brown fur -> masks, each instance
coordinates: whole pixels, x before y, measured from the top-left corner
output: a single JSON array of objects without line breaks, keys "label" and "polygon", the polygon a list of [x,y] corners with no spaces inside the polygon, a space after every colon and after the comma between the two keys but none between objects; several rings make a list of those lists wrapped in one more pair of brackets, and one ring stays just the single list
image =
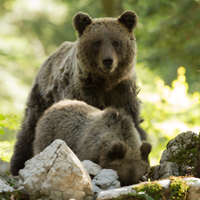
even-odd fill
[{"label": "brown fur", "polygon": [[36,137],[34,143],[34,154],[40,153],[56,139],[63,139],[81,161],[86,160],[90,160],[98,164],[103,168],[110,168],[116,170],[119,176],[119,179],[122,185],[129,185],[137,183],[148,170],[149,164],[148,156],[151,150],[151,145],[147,142],[141,141],[139,134],[135,127],[131,117],[122,110],[118,111],[113,108],[108,108],[102,111],[98,109],[88,105],[84,102],[68,100],[63,100],[50,107],[40,119],[36,127]]},{"label": "brown fur", "polygon": [[54,103],[64,99],[77,99],[85,102],[100,109],[103,109],[110,106],[117,108],[124,108],[131,116],[139,133],[142,140],[146,139],[146,133],[140,127],[141,120],[139,114],[140,110],[139,101],[137,97],[136,75],[134,69],[136,50],[136,44],[133,32],[137,22],[137,15],[131,11],[127,11],[118,18],[107,18],[91,19],[88,14],[82,13],[75,14],[73,21],[75,29],[78,31],[79,39],[75,42],[65,42],[47,59],[41,67],[36,77],[28,99],[24,118],[22,124],[21,129],[18,134],[14,152],[11,161],[11,166],[10,170],[13,175],[17,175],[19,170],[23,168],[25,161],[31,158],[33,154],[32,144],[35,137],[35,127],[38,120],[44,111]]}]

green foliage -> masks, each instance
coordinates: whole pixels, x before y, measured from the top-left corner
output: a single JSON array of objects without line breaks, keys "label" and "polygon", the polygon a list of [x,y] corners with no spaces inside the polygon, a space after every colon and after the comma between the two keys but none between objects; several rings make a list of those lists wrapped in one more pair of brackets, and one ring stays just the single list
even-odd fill
[{"label": "green foliage", "polygon": [[182,200],[186,199],[187,191],[189,187],[185,181],[182,178],[178,177],[170,177],[171,182],[170,185],[170,190],[172,193],[171,197],[169,198],[172,199]]},{"label": "green foliage", "polygon": [[184,200],[187,198],[187,191],[189,187],[185,181],[180,177],[171,177],[169,178],[170,180],[169,191],[164,188],[163,187],[163,186],[155,181],[153,182],[145,183],[135,186],[134,185],[132,189],[136,191],[138,193],[131,193],[122,195],[118,198],[115,198],[120,200],[133,199],[133,198],[136,200],[159,200],[163,199],[163,200],[167,199],[171,200],[175,199]]},{"label": "green foliage", "polygon": [[178,67],[184,65],[187,71],[187,79],[191,86],[189,91],[193,92],[197,91],[200,87],[198,70],[200,65],[200,61],[198,57],[200,50],[199,51],[200,42],[197,37],[200,33],[200,29],[195,28],[199,22],[197,15],[200,13],[200,1],[194,0],[175,0],[171,1],[163,0],[154,0],[152,1],[137,1],[134,8],[140,17],[138,28],[136,31],[138,46],[140,54],[138,56],[138,62],[145,63],[145,66],[154,70],[166,83],[168,86],[176,77],[176,71]]},{"label": "green foliage", "polygon": [[14,141],[15,143],[14,139],[13,141],[0,141],[0,161],[2,160],[6,162],[9,162],[13,153]]},{"label": "green foliage", "polygon": [[135,189],[137,193],[145,193],[142,195],[147,195],[145,196],[141,196],[141,198],[138,197],[138,200],[141,200],[146,199],[146,200],[150,199],[148,200],[157,199],[155,200],[160,199],[164,199],[164,194],[162,190],[163,186],[159,184],[155,182],[156,183],[150,183],[152,182],[144,184],[143,184],[139,186],[135,187],[132,188]]},{"label": "green foliage", "polygon": [[[7,133],[7,130],[15,130],[19,129],[20,121],[19,117],[18,117],[14,115],[6,115],[0,114],[0,134],[4,134],[6,130]],[[14,140],[8,141],[1,141],[1,136],[0,138],[0,161],[2,160],[8,162],[9,162],[13,152],[14,142],[15,142]]]},{"label": "green foliage", "polygon": [[[153,146],[153,150],[150,154],[150,159],[152,164],[157,164],[162,152],[166,147],[168,141],[173,138],[178,134],[186,131],[191,130],[197,133],[200,129],[199,122],[199,105],[200,93],[196,92],[192,94],[188,93],[188,85],[186,81],[185,72],[185,67],[180,67],[177,71],[177,79],[174,80],[171,87],[167,86],[162,79],[158,77],[152,78],[156,87],[156,88],[144,81],[139,84],[142,90],[139,96],[143,103],[142,108],[142,115],[145,120],[141,125],[147,132],[150,140]],[[148,73],[150,83],[151,79],[151,72],[142,70],[143,75],[139,70],[139,77],[146,77]]]},{"label": "green foliage", "polygon": [[115,198],[112,200],[127,200],[135,198],[133,199],[135,200],[156,200],[150,196],[146,194],[144,193],[146,192],[141,192],[139,193],[131,193],[123,195],[122,194],[119,198]]},{"label": "green foliage", "polygon": [[20,124],[20,118],[18,116],[14,115],[6,115],[0,114],[0,134],[4,134],[4,129],[2,128],[6,128],[12,130],[17,130],[19,128]]}]

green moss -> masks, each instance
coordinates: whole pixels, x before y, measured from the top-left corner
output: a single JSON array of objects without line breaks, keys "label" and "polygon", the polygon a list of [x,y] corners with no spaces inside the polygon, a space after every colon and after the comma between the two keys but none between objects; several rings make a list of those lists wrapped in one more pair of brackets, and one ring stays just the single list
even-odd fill
[{"label": "green moss", "polygon": [[[194,167],[195,165],[195,156],[197,152],[197,147],[196,149],[198,142],[199,144],[199,139],[198,135],[193,135],[195,136],[191,137],[191,143],[187,145],[186,149],[185,146],[185,142],[183,140],[179,142],[179,148],[174,151],[174,154],[173,152],[171,153],[175,155],[171,155],[171,158],[168,159],[169,162],[173,162],[179,165],[183,165],[181,164],[187,165],[191,167]],[[168,148],[172,147],[171,146],[168,142],[167,147]],[[194,156],[191,156],[192,155]]]},{"label": "green moss", "polygon": [[148,195],[148,196],[153,197],[156,199],[160,199],[164,198],[164,195],[162,189],[163,187],[158,183],[154,182],[150,183],[152,182],[144,184],[143,184],[136,188],[133,187],[133,189],[135,189],[137,193],[142,192],[143,194],[143,192]]},{"label": "green moss", "polygon": [[187,195],[187,191],[189,187],[185,181],[180,177],[171,177],[169,178],[171,182],[169,188],[170,189],[165,189],[157,182],[152,182],[146,183],[139,185],[133,187],[133,189],[138,193],[136,194],[134,193],[124,194],[119,197],[114,199],[123,200],[127,200],[131,199],[138,200],[174,200],[174,199],[178,200],[182,200],[186,199]]},{"label": "green moss", "polygon": [[167,161],[172,162],[179,164],[179,165],[181,164],[188,165],[192,167],[195,165],[195,156],[190,156],[192,153],[192,155],[196,155],[197,150],[195,149],[197,148],[188,149],[180,148],[174,156]]},{"label": "green moss", "polygon": [[114,200],[134,200],[132,199],[137,200],[155,200],[155,199],[146,194],[140,194],[131,193],[123,195],[122,195],[118,198],[111,199]]},{"label": "green moss", "polygon": [[136,186],[133,187],[133,189],[138,193],[131,193],[124,195],[122,195],[118,198],[115,199],[122,200],[127,200],[131,199],[138,200],[157,200],[164,199],[163,187],[159,184],[156,182],[151,182],[149,183],[143,184]]},{"label": "green moss", "polygon": [[172,194],[170,199],[174,199],[181,200],[186,199],[187,191],[189,187],[186,182],[186,180],[185,182],[182,178],[178,177],[170,177],[171,183],[170,182],[170,187],[169,187]]},{"label": "green moss", "polygon": [[9,175],[0,173],[0,178],[10,185],[12,187],[15,189],[18,188],[18,182],[19,178],[18,177],[14,177]]},{"label": "green moss", "polygon": [[0,194],[0,199],[11,199],[11,197],[12,195],[14,199],[17,200],[28,200],[28,196],[24,193],[20,191],[15,191],[13,192],[5,192]]}]

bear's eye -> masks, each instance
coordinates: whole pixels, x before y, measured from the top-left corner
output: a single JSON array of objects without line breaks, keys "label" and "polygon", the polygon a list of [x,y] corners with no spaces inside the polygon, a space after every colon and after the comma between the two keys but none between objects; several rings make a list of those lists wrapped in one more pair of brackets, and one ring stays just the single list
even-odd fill
[{"label": "bear's eye", "polygon": [[101,42],[95,42],[95,47],[100,47],[101,46]]},{"label": "bear's eye", "polygon": [[116,47],[120,44],[116,41],[114,43],[113,41],[113,46]]}]

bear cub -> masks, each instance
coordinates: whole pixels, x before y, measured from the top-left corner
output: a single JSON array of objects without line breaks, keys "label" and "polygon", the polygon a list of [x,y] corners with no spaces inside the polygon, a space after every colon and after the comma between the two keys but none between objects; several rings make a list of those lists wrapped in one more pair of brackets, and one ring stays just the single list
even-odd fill
[{"label": "bear cub", "polygon": [[39,120],[36,127],[36,136],[33,145],[35,155],[41,152],[55,140],[60,139],[66,142],[71,149],[81,161],[86,160],[90,160],[98,164],[103,168],[112,169],[117,171],[121,185],[125,186],[137,183],[148,170],[150,166],[148,156],[151,150],[151,144],[141,140],[140,136],[130,116],[122,109],[118,111],[114,108],[107,108],[104,110],[100,110],[83,102],[74,100],[64,100],[55,104],[45,111],[44,115]]}]

